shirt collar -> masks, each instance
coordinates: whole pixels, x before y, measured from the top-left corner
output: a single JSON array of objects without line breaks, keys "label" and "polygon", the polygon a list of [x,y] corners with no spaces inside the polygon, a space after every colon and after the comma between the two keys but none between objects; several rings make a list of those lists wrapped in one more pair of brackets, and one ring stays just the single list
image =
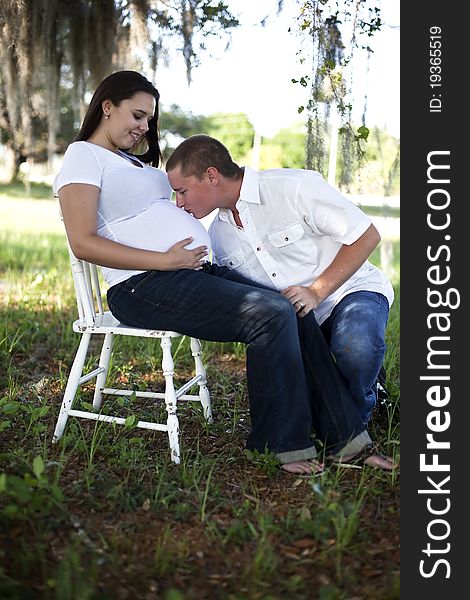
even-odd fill
[{"label": "shirt collar", "polygon": [[239,202],[244,202],[256,204],[261,204],[259,192],[259,176],[258,172],[248,167],[244,167],[244,175],[240,192],[240,196],[236,206],[237,206]]},{"label": "shirt collar", "polygon": [[[244,174],[239,198],[237,201],[235,206],[237,210],[241,207],[241,203],[245,202],[255,204],[261,204],[261,201],[259,193],[259,175],[257,171],[245,166],[244,169]],[[221,220],[230,222],[229,214],[231,211],[230,209],[220,208],[218,215]]]}]

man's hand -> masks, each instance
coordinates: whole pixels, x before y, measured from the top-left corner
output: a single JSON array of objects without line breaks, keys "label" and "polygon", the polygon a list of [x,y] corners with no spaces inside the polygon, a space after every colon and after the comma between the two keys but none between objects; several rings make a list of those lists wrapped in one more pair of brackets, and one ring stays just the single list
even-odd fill
[{"label": "man's hand", "polygon": [[316,308],[322,300],[310,287],[296,285],[294,286],[290,286],[282,291],[282,295],[289,299],[289,300],[296,310],[297,316],[302,317],[306,316],[310,311]]},{"label": "man's hand", "polygon": [[372,223],[367,230],[353,243],[349,245],[343,245],[329,266],[321,273],[309,287],[296,285],[290,286],[282,291],[282,295],[288,298],[296,310],[298,316],[303,317],[312,310],[317,308],[322,301],[334,292],[352,276],[368,258],[380,240],[380,235]]},{"label": "man's hand", "polygon": [[170,247],[165,254],[165,266],[164,270],[190,269],[197,270],[201,269],[205,261],[205,258],[208,254],[207,246],[199,246],[190,250],[185,248],[192,243],[193,238],[186,238]]}]

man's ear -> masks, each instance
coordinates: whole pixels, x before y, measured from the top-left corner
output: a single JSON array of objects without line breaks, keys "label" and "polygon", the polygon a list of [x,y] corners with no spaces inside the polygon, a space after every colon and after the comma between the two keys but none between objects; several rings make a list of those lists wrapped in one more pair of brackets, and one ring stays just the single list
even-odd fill
[{"label": "man's ear", "polygon": [[206,174],[208,179],[211,184],[216,185],[218,185],[217,184],[219,180],[219,173],[217,168],[215,167],[208,167],[206,170]]}]

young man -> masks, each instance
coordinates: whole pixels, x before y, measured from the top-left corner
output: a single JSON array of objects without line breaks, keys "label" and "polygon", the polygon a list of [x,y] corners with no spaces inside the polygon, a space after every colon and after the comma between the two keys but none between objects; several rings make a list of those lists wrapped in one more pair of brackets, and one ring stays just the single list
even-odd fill
[{"label": "young man", "polygon": [[279,290],[292,303],[301,319],[313,310],[339,368],[351,391],[364,424],[368,422],[376,400],[376,382],[385,354],[385,329],[394,295],[392,286],[385,274],[369,262],[368,258],[380,241],[379,233],[366,215],[357,207],[324,181],[318,173],[306,170],[278,169],[256,172],[247,167],[241,168],[233,162],[227,149],[216,139],[203,135],[195,135],[181,143],[168,160],[166,167],[170,183],[175,191],[178,205],[200,220],[216,208],[220,209],[210,228],[214,263],[226,266],[255,281]]}]

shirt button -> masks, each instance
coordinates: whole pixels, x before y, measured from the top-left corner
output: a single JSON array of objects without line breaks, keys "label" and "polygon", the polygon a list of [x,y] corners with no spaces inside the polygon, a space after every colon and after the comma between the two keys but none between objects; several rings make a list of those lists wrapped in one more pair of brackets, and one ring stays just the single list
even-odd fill
[{"label": "shirt button", "polygon": [[287,237],[285,237],[284,240],[287,241],[290,239]]},{"label": "shirt button", "polygon": [[233,266],[233,262],[230,261],[229,264],[231,266]]},{"label": "shirt button", "polygon": [[272,277],[276,277],[276,273],[272,273]]},{"label": "shirt button", "polygon": [[256,249],[257,251],[261,251],[261,247],[257,247]]}]

